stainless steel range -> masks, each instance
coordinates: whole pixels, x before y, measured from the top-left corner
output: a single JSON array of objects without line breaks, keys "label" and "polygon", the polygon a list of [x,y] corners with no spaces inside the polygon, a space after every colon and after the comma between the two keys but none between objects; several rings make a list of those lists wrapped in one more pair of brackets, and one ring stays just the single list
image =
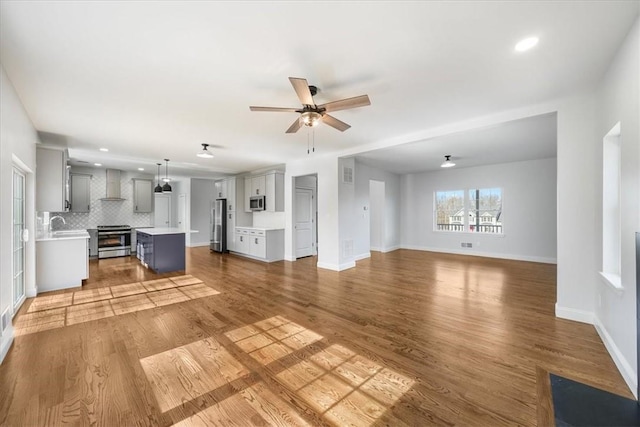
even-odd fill
[{"label": "stainless steel range", "polygon": [[131,226],[127,225],[107,225],[105,226],[97,226],[98,234],[98,258],[106,258],[128,256],[131,254]]}]

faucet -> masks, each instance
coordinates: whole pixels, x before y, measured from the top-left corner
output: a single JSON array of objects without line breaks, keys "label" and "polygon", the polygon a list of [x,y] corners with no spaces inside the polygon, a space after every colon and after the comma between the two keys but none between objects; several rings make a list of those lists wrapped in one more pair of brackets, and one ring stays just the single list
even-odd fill
[{"label": "faucet", "polygon": [[51,217],[49,223],[49,230],[52,230],[52,223],[54,219],[61,219],[64,225],[65,224],[66,226],[66,223],[65,219],[61,216],[58,215]]}]

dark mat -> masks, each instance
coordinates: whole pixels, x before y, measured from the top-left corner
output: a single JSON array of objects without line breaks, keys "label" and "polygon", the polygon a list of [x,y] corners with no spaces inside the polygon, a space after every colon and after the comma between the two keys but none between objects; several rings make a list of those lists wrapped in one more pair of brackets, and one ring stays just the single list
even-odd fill
[{"label": "dark mat", "polygon": [[640,407],[637,401],[614,394],[577,382],[558,376],[550,374],[551,390],[555,417],[556,427],[585,426],[604,426],[608,427],[615,426],[619,427],[640,426]]}]

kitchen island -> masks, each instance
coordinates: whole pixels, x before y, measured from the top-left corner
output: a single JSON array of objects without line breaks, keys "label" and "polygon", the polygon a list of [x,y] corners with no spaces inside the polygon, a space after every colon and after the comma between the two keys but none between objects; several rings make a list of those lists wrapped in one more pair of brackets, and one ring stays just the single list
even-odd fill
[{"label": "kitchen island", "polygon": [[[184,271],[186,266],[185,259],[185,230],[177,228],[146,228],[137,230],[137,242],[136,255],[143,265],[157,273],[162,273],[176,271]],[[189,233],[198,232],[189,229]]]},{"label": "kitchen island", "polygon": [[89,235],[86,230],[60,230],[39,235],[36,239],[36,284],[38,293],[82,286],[82,280],[89,278],[89,249],[88,245]]}]

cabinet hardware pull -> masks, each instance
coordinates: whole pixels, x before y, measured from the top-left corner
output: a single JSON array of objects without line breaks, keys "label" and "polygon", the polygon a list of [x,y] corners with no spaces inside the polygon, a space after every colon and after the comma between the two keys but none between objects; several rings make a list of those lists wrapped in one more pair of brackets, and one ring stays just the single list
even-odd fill
[{"label": "cabinet hardware pull", "polygon": [[255,238],[255,244],[258,244],[258,240],[259,239]]}]

